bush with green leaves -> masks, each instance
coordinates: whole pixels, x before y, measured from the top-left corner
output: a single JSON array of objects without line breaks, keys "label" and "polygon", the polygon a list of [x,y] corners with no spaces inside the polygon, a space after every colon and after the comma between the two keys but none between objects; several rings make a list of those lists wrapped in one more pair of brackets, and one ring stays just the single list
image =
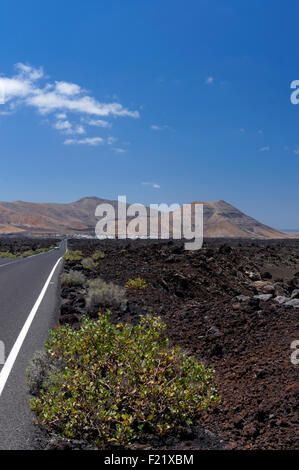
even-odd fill
[{"label": "bush with green leaves", "polygon": [[135,279],[129,279],[126,284],[126,288],[129,289],[137,289],[141,290],[147,288],[147,284],[145,280],[144,280],[140,277],[139,277]]},{"label": "bush with green leaves", "polygon": [[18,257],[14,254],[10,252],[0,252],[0,258],[15,258]]},{"label": "bush with green leaves", "polygon": [[65,261],[72,261],[70,262],[77,261],[81,261],[83,257],[83,255],[82,251],[78,250],[73,251],[71,250],[67,252],[63,257]]},{"label": "bush with green leaves", "polygon": [[70,439],[86,439],[101,448],[111,444],[126,447],[146,434],[163,434],[180,425],[190,425],[202,410],[207,410],[219,401],[213,381],[213,370],[205,367],[178,347],[171,347],[165,335],[165,326],[159,318],[144,317],[136,327],[129,324],[111,324],[108,314],[104,314],[95,322],[84,317],[81,329],[75,330],[68,326],[64,326],[52,332],[46,346],[47,352],[53,359],[65,365],[63,370],[52,372],[40,388],[38,396],[32,399],[31,406],[37,415],[39,424]]},{"label": "bush with green leaves", "polygon": [[95,261],[97,261],[101,259],[104,259],[105,257],[105,253],[104,253],[100,251],[95,251],[92,255],[92,259]]},{"label": "bush with green leaves", "polygon": [[105,283],[102,279],[98,278],[88,282],[89,287],[86,298],[86,304],[89,312],[94,313],[98,312],[102,307],[110,308],[114,307],[123,310],[126,306],[127,302],[125,289],[113,283]]},{"label": "bush with green leaves", "polygon": [[0,258],[24,258],[32,256],[38,254],[44,253],[52,249],[51,245],[49,248],[41,248],[34,250],[27,250],[23,252],[14,253],[8,252],[0,252]]},{"label": "bush with green leaves", "polygon": [[91,270],[95,269],[98,265],[98,263],[94,263],[96,262],[90,257],[82,259],[81,264],[82,265],[84,269]]},{"label": "bush with green leaves", "polygon": [[64,285],[71,286],[82,286],[85,284],[86,280],[84,274],[79,271],[70,270],[69,272],[64,272],[61,276],[61,285],[64,286]]},{"label": "bush with green leaves", "polygon": [[44,350],[36,353],[31,360],[28,367],[26,372],[27,382],[30,392],[34,396],[38,396],[43,388],[47,388],[51,383],[51,376],[56,377],[56,374],[65,371],[65,364],[63,360],[57,356],[51,355],[48,350]]},{"label": "bush with green leaves", "polygon": [[18,255],[18,256],[26,258],[27,257],[33,256],[34,254],[38,254],[35,251],[31,250],[27,250],[23,252]]},{"label": "bush with green leaves", "polygon": [[48,248],[40,248],[35,250],[34,252],[35,254],[39,254],[47,252],[55,248],[53,247],[55,246],[51,246]]}]

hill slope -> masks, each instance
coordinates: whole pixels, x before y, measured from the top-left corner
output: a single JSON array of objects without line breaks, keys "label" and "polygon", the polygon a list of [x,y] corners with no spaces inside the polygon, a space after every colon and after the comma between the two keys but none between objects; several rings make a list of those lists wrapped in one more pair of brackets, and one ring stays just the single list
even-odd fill
[{"label": "hill slope", "polygon": [[[95,197],[87,197],[75,202],[67,204],[49,203],[34,203],[19,201],[10,203],[6,202],[0,202],[0,233],[6,234],[11,233],[57,233],[61,234],[84,233],[93,233],[98,219],[94,216],[97,205],[104,203],[112,204],[117,209],[117,201],[112,201]],[[204,237],[253,238],[263,238],[267,239],[288,238],[292,236],[262,224],[224,201],[204,202]],[[180,214],[180,210],[172,214],[176,219]]]},{"label": "hill slope", "polygon": [[233,206],[222,200],[218,201],[208,202],[203,202],[204,206],[204,236],[207,238],[253,238],[268,239],[291,238],[288,234],[274,229],[259,222],[255,219],[248,216]]}]

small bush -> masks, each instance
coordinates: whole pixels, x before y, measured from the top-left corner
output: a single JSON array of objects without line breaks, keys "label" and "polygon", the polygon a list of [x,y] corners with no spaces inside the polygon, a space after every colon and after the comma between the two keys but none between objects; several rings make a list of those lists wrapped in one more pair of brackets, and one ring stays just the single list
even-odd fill
[{"label": "small bush", "polygon": [[38,254],[35,251],[31,250],[26,250],[28,251],[25,251],[19,254],[18,256],[26,258],[27,257],[33,256],[34,254]]},{"label": "small bush", "polygon": [[88,269],[90,270],[95,269],[98,265],[98,263],[95,263],[93,259],[91,258],[84,258],[83,260],[82,258],[81,265],[82,265],[84,269]]},{"label": "small bush", "polygon": [[41,390],[51,383],[51,378],[53,374],[63,371],[65,367],[61,359],[57,357],[50,354],[48,350],[44,350],[36,353],[31,360],[28,367],[26,372],[27,382],[31,394],[35,396],[39,395],[41,392]]},{"label": "small bush", "polygon": [[105,257],[105,253],[104,253],[100,251],[97,251],[93,253],[92,258],[94,261],[98,261],[98,260],[106,258]]},{"label": "small bush", "polygon": [[10,252],[0,252],[0,258],[16,258],[16,255]]},{"label": "small bush", "polygon": [[124,309],[126,305],[127,301],[125,295],[125,290],[117,285],[112,283],[107,283],[100,279],[97,279],[89,281],[89,287],[86,299],[86,304],[89,312],[94,313],[98,311],[101,307],[107,307],[112,308],[112,307]]},{"label": "small bush", "polygon": [[83,257],[83,255],[82,251],[78,250],[74,250],[76,251],[68,251],[63,257],[64,260],[69,261],[81,261]]},{"label": "small bush", "polygon": [[86,280],[85,276],[81,272],[72,270],[67,273],[63,273],[61,276],[61,285],[74,286],[82,286],[85,284]]},{"label": "small bush", "polygon": [[126,288],[129,289],[143,289],[147,288],[147,284],[146,281],[139,277],[135,279],[129,279],[126,284]]},{"label": "small bush", "polygon": [[43,387],[37,397],[31,400],[31,407],[37,413],[39,424],[70,439],[86,439],[94,442],[100,449],[109,444],[128,446],[145,433],[163,434],[179,425],[190,425],[201,409],[208,410],[211,406],[219,402],[213,382],[213,369],[207,369],[200,363],[177,347],[170,347],[168,340],[164,335],[166,326],[158,318],[144,317],[136,327],[126,324],[112,325],[107,314],[94,321],[84,318],[81,330],[75,330],[65,325],[51,332],[46,348],[51,357],[65,364],[65,369],[51,374],[51,381],[43,381]]},{"label": "small bush", "polygon": [[39,254],[47,252],[51,250],[52,248],[50,247],[48,248],[40,248],[34,251],[34,254]]},{"label": "small bush", "polygon": [[24,258],[32,256],[37,254],[44,253],[50,250],[52,248],[50,247],[48,248],[40,248],[36,250],[27,250],[23,252],[19,252],[15,254],[10,252],[0,252],[0,258]]}]

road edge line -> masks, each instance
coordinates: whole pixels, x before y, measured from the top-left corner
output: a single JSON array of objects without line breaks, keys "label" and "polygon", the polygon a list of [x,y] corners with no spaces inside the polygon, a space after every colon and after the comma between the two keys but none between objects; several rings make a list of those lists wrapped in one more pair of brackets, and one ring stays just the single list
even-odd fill
[{"label": "road edge line", "polygon": [[58,265],[63,258],[61,256],[58,260],[54,266],[39,295],[33,307],[30,312],[24,325],[17,339],[14,344],[6,361],[0,373],[0,398],[1,396],[12,369],[25,339],[39,307],[43,299],[52,278],[55,272]]}]

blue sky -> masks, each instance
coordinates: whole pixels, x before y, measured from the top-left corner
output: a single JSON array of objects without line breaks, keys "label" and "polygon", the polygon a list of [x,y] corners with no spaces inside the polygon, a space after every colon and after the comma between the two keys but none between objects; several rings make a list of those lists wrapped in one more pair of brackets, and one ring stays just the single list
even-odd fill
[{"label": "blue sky", "polygon": [[0,83],[6,87],[5,105],[0,105],[0,141],[1,173],[0,200],[16,200],[70,202],[89,195],[114,199],[124,193],[130,202],[155,203],[182,203],[197,200],[225,200],[263,222],[279,228],[299,228],[299,192],[298,181],[299,159],[299,107],[290,103],[290,82],[299,78],[298,22],[299,4],[294,0],[193,0],[103,0],[17,1],[1,4],[1,26]]}]

